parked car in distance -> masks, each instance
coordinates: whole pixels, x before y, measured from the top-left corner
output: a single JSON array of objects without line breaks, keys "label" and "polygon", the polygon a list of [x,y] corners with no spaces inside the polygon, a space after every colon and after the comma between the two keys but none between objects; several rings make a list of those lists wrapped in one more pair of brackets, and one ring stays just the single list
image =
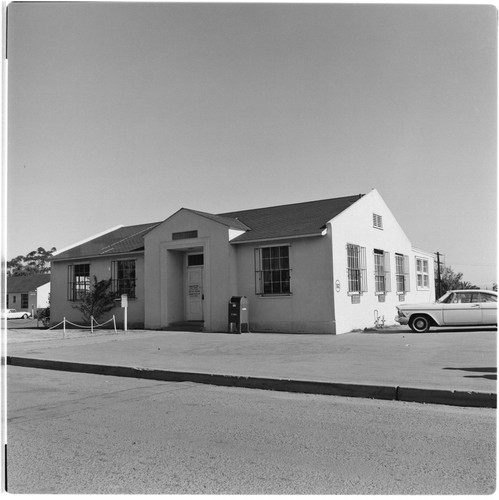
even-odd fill
[{"label": "parked car in distance", "polygon": [[2,318],[13,319],[26,319],[31,316],[31,313],[26,311],[18,311],[15,309],[9,309],[2,311]]},{"label": "parked car in distance", "polygon": [[394,320],[403,325],[408,325],[415,333],[426,333],[431,327],[460,326],[474,326],[497,325],[497,292],[485,290],[471,290],[450,290],[435,302],[418,304],[400,304],[397,308],[398,313]]}]

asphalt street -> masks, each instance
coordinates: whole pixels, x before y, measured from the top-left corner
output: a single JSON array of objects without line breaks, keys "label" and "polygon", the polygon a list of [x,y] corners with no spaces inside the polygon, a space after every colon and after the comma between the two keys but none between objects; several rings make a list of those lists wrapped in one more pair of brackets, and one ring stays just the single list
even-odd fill
[{"label": "asphalt street", "polygon": [[8,489],[10,493],[212,494],[491,494],[495,488],[495,465],[496,413],[494,409],[458,407],[299,394],[166,382],[8,366]]}]

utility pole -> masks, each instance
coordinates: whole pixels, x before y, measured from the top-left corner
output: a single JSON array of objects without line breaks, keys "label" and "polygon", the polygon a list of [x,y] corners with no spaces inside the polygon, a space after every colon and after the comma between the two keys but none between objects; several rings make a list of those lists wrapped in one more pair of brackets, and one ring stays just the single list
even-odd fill
[{"label": "utility pole", "polygon": [[441,297],[441,277],[440,258],[440,253],[438,252],[436,252],[437,258],[437,290],[438,294],[436,298],[437,299]]}]

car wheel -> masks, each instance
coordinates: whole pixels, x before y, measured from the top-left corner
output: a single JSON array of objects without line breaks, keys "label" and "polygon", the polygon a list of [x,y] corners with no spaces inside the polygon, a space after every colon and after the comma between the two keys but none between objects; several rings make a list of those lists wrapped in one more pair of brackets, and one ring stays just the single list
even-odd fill
[{"label": "car wheel", "polygon": [[419,315],[412,318],[409,325],[412,330],[416,333],[425,333],[429,331],[430,327],[430,321],[428,317],[423,315]]},{"label": "car wheel", "polygon": [[28,317],[27,313],[26,315],[25,313],[22,317],[23,319],[27,319]]}]

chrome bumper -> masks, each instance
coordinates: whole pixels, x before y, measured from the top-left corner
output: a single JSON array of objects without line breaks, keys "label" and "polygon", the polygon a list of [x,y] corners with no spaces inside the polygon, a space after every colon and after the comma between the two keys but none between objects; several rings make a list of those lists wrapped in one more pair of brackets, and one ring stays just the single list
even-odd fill
[{"label": "chrome bumper", "polygon": [[407,325],[410,319],[404,316],[398,316],[398,314],[395,318],[395,321],[402,325]]}]

